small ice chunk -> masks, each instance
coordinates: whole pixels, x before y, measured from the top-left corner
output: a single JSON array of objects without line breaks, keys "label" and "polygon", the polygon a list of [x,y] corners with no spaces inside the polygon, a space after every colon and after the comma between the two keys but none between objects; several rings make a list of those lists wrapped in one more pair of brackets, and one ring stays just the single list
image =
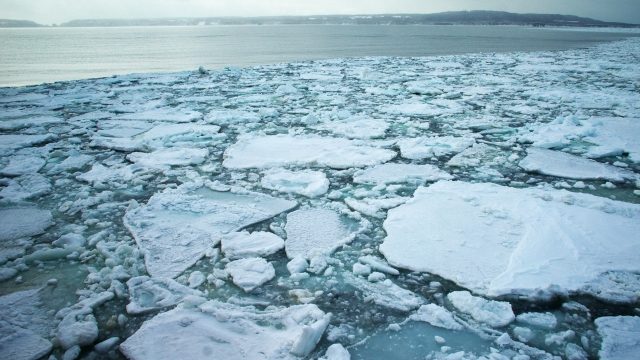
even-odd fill
[{"label": "small ice chunk", "polygon": [[630,160],[636,163],[640,163],[640,146],[638,139],[640,136],[640,119],[636,118],[593,118],[586,122],[594,127],[594,131],[584,138],[585,141],[596,145],[589,149],[586,156],[596,158],[606,156],[622,154],[624,152],[628,153]]},{"label": "small ice chunk", "polygon": [[292,259],[300,256],[309,259],[316,254],[330,254],[339,247],[352,241],[355,235],[351,233],[337,212],[330,210],[317,208],[313,209],[296,210],[288,214],[285,229],[287,236],[285,243],[285,250],[288,257]]},{"label": "small ice chunk", "polygon": [[151,278],[146,276],[132,277],[126,282],[129,290],[129,303],[126,307],[127,313],[136,315],[173,306],[177,304],[187,296],[202,296],[201,292],[190,288],[178,283],[174,280],[165,278]]},{"label": "small ice chunk", "polygon": [[513,328],[513,333],[517,340],[526,343],[530,342],[535,336],[535,335],[531,329],[525,327],[521,327],[517,326]]},{"label": "small ice chunk", "polygon": [[349,352],[340,344],[336,343],[329,346],[324,356],[318,360],[350,360],[351,356]]},{"label": "small ice chunk", "polygon": [[57,136],[52,134],[38,135],[11,134],[9,135],[0,135],[0,154],[5,154],[13,152],[15,150],[26,147],[48,142],[56,140]]},{"label": "small ice chunk", "polygon": [[393,151],[359,144],[353,141],[341,138],[309,136],[274,135],[272,136],[246,136],[239,139],[237,143],[227,148],[223,163],[225,167],[234,169],[279,167],[290,165],[328,167],[340,169],[373,165],[385,162],[391,159],[397,154]]},{"label": "small ice chunk", "polygon": [[383,138],[390,125],[385,121],[380,119],[375,119],[364,116],[354,116],[343,120],[333,121],[323,123],[315,127],[320,130],[326,130],[330,131],[334,134],[350,138],[360,139]]},{"label": "small ice chunk", "polygon": [[416,312],[409,317],[412,321],[421,321],[426,322],[434,326],[451,330],[462,330],[464,327],[459,323],[451,312],[443,307],[435,304],[427,304],[421,306]]},{"label": "small ice chunk", "polygon": [[248,292],[262,285],[275,277],[275,270],[272,264],[261,258],[244,258],[230,262],[226,265],[225,270],[231,275],[233,283]]},{"label": "small ice chunk", "polygon": [[206,149],[192,148],[168,148],[166,149],[160,149],[150,153],[134,152],[128,155],[127,154],[127,159],[144,167],[161,169],[173,166],[197,165],[203,163],[209,155],[209,151]]},{"label": "small ice chunk", "polygon": [[188,286],[191,288],[196,288],[203,284],[206,280],[205,276],[202,272],[198,271],[194,271],[189,275],[188,282]]},{"label": "small ice chunk", "polygon": [[68,233],[61,236],[56,240],[52,244],[59,247],[74,249],[83,248],[86,243],[86,239],[81,234],[73,233]]},{"label": "small ice chunk", "polygon": [[102,353],[106,353],[108,352],[116,346],[120,340],[120,338],[118,337],[111,337],[95,345],[94,348],[97,352]]},{"label": "small ice chunk", "polygon": [[360,184],[379,184],[402,183],[422,184],[428,181],[449,180],[453,178],[450,174],[441,170],[437,167],[433,165],[421,165],[393,163],[386,163],[362,170],[355,173],[353,177],[354,182]]},{"label": "small ice chunk", "polygon": [[295,257],[287,263],[287,269],[291,274],[302,273],[308,268],[309,264],[307,260],[302,256],[299,256]]},{"label": "small ice chunk", "polygon": [[309,197],[316,197],[324,194],[328,191],[329,185],[329,181],[324,173],[319,171],[306,170],[298,171],[291,171],[279,168],[277,169],[272,169],[266,172],[261,181],[261,186],[268,189],[289,193],[295,193]]},{"label": "small ice chunk", "polygon": [[529,148],[527,151],[527,156],[519,162],[519,166],[527,171],[548,175],[580,180],[594,179],[607,180],[618,182],[622,182],[639,178],[634,173],[628,170],[598,162],[563,152],[538,148]]},{"label": "small ice chunk", "polygon": [[634,316],[613,316],[609,317],[601,317],[596,319],[595,322],[598,332],[602,338],[602,344],[599,353],[600,359],[604,360],[635,359],[640,353],[640,317]]},{"label": "small ice chunk", "polygon": [[329,316],[313,304],[299,305],[283,308],[271,306],[261,311],[252,306],[246,307],[214,301],[209,301],[194,309],[175,309],[161,314],[145,322],[139,330],[120,345],[120,349],[127,358],[133,360],[149,360],[180,359],[203,360],[213,357],[231,360],[262,359],[275,359],[292,360],[308,355],[315,346],[314,340],[319,340],[329,322]]},{"label": "small ice chunk", "polygon": [[470,137],[438,136],[431,137],[426,137],[406,139],[398,141],[402,157],[409,159],[416,160],[434,157],[439,157],[452,154],[456,154],[473,145],[475,142],[474,138]]},{"label": "small ice chunk", "polygon": [[352,272],[356,275],[364,276],[368,276],[371,272],[372,271],[370,266],[359,263],[355,263],[352,267]]},{"label": "small ice chunk", "polygon": [[557,320],[555,316],[551,313],[536,313],[531,312],[519,314],[516,318],[518,322],[526,324],[532,326],[545,329],[554,329],[557,325]]},{"label": "small ice chunk", "polygon": [[31,207],[24,207],[22,208],[12,208],[0,209],[0,241],[11,240],[41,234],[53,223],[51,211],[43,210]]},{"label": "small ice chunk", "polygon": [[414,293],[395,284],[389,279],[379,282],[372,282],[353,275],[347,272],[343,274],[344,279],[346,283],[351,285],[364,293],[365,301],[370,301],[380,306],[406,312],[410,311],[418,307],[424,303],[424,299]]},{"label": "small ice chunk", "polygon": [[376,257],[370,255],[366,255],[358,259],[361,263],[365,264],[371,267],[371,269],[388,274],[396,276],[400,274],[398,270],[390,266],[383,260]]},{"label": "small ice chunk", "polygon": [[512,322],[515,318],[512,308],[510,303],[498,301],[489,300],[479,297],[473,296],[467,291],[456,291],[448,294],[447,299],[459,310],[470,315],[476,320],[494,327],[500,327],[505,326]]},{"label": "small ice chunk", "polygon": [[230,259],[235,259],[251,257],[261,257],[271,255],[284,248],[284,240],[273,233],[260,231],[251,233],[245,231],[240,232],[233,232],[222,237],[221,244],[221,248],[226,257]]},{"label": "small ice chunk", "polygon": [[18,154],[10,157],[7,166],[6,166],[0,170],[0,175],[12,176],[16,176],[28,174],[33,174],[38,172],[45,164],[46,160],[39,156],[33,155],[26,155]]},{"label": "small ice chunk", "polygon": [[52,188],[49,179],[39,174],[29,174],[8,180],[8,185],[0,191],[0,197],[10,201],[16,202],[45,195],[51,192]]}]

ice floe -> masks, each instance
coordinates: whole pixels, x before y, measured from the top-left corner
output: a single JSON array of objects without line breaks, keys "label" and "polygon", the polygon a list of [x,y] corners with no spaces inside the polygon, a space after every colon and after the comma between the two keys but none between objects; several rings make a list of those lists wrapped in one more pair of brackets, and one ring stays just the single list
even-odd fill
[{"label": "ice floe", "polygon": [[410,164],[389,163],[379,165],[356,172],[353,177],[354,183],[368,184],[412,183],[422,184],[428,181],[449,180],[453,178],[450,174],[433,165],[420,165]]},{"label": "ice floe", "polygon": [[425,271],[441,275],[479,293],[495,296],[515,292],[534,293],[538,291],[553,291],[553,286],[572,291],[579,290],[585,283],[610,270],[638,271],[639,244],[637,240],[640,229],[640,206],[585,194],[570,193],[565,191],[534,189],[517,189],[491,184],[478,184],[442,181],[425,188],[419,188],[408,203],[390,211],[384,226],[387,236],[380,250],[391,264],[416,271]]},{"label": "ice floe", "polygon": [[295,193],[309,197],[316,197],[325,194],[328,190],[330,183],[326,176],[323,172],[310,170],[296,171],[291,171],[284,169],[271,169],[266,171],[261,181],[261,186],[267,189],[290,193]]},{"label": "ice floe", "polygon": [[602,344],[599,353],[600,359],[605,360],[632,359],[636,357],[640,350],[640,317],[634,316],[610,316],[597,318],[595,321],[598,333],[602,336]]},{"label": "ice floe", "polygon": [[297,202],[271,197],[263,194],[246,192],[241,194],[211,190],[205,187],[184,185],[176,189],[170,189],[156,194],[144,205],[131,207],[126,214],[124,220],[127,227],[133,235],[144,254],[147,270],[152,276],[174,278],[192,265],[204,255],[206,251],[218,243],[223,235],[243,228],[257,222],[268,219],[295,206]]},{"label": "ice floe", "polygon": [[132,278],[127,281],[127,285],[129,292],[129,302],[126,307],[127,313],[132,314],[140,314],[162,309],[176,305],[180,302],[187,296],[202,296],[201,292],[192,289],[179,283],[174,280],[165,278],[151,278],[147,276],[140,276]]},{"label": "ice floe", "polygon": [[10,208],[0,209],[0,241],[11,240],[40,234],[53,224],[53,218],[51,212],[47,210],[43,210],[32,207],[20,207],[18,208]]},{"label": "ice floe", "polygon": [[404,139],[398,141],[402,157],[413,160],[444,156],[452,154],[456,154],[473,145],[475,142],[474,138],[466,137],[444,136],[431,137]]},{"label": "ice floe", "polygon": [[207,359],[214,356],[226,359],[297,359],[310,353],[315,347],[329,322],[330,317],[313,304],[292,306],[287,308],[271,307],[261,311],[251,307],[244,307],[210,300],[193,309],[176,309],[159,315],[144,323],[137,332],[119,346],[126,357],[133,360],[186,358],[195,359]]},{"label": "ice floe", "polygon": [[230,275],[234,284],[246,291],[250,291],[262,285],[275,277],[275,270],[272,264],[266,261],[265,259],[257,257],[250,257],[232,261],[226,265],[225,269]]},{"label": "ice floe", "polygon": [[360,167],[378,164],[388,161],[397,155],[394,151],[358,144],[347,139],[312,136],[273,135],[269,136],[254,137],[248,136],[241,139],[226,150],[223,165],[231,169],[254,168],[265,168],[291,165],[304,166],[339,168]]},{"label": "ice floe", "polygon": [[284,248],[284,240],[275,234],[268,232],[254,232],[250,233],[246,231],[231,233],[222,237],[221,244],[222,251],[227,258],[232,259],[236,259],[250,257],[261,257],[270,255]]},{"label": "ice floe", "polygon": [[350,230],[345,222],[337,212],[327,209],[304,209],[302,210],[297,210],[288,214],[285,229],[287,236],[285,243],[285,250],[288,257],[292,259],[298,257],[302,257],[310,259],[314,256],[324,254],[330,254],[339,247],[350,242],[354,239],[354,233]]}]

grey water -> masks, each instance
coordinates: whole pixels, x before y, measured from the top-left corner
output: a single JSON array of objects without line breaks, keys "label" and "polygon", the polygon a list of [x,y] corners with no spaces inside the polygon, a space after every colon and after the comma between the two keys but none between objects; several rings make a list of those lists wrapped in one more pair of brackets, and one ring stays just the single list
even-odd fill
[{"label": "grey water", "polygon": [[86,28],[42,28],[0,29],[0,86],[17,86],[59,81],[103,77],[119,74],[193,70],[201,66],[212,70],[230,66],[237,67],[318,59],[369,56],[417,56],[448,55],[468,53],[558,50],[591,46],[597,42],[617,40],[631,35],[619,33],[556,30],[509,26],[454,26],[316,25],[265,25],[257,26],[124,27]]}]

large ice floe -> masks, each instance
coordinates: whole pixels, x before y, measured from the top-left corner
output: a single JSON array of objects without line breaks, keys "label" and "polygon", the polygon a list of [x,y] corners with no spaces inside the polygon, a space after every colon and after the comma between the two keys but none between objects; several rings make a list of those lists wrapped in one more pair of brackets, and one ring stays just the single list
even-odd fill
[{"label": "large ice floe", "polygon": [[640,264],[637,257],[640,251],[640,205],[616,201],[590,195],[558,190],[530,189],[517,189],[491,184],[479,184],[443,181],[416,191],[413,198],[404,205],[390,211],[383,225],[388,235],[379,249],[391,263],[399,267],[438,274],[476,292],[493,296],[514,293],[534,294],[539,291],[552,291],[556,289],[576,291],[608,270],[640,271]]},{"label": "large ice floe", "polygon": [[575,50],[527,53],[477,54],[421,58],[352,58],[165,74],[138,74],[0,90],[0,358],[15,359],[341,359],[447,359],[452,360],[629,359],[638,353],[638,309],[640,305],[640,104],[638,93],[640,39],[630,39]]}]

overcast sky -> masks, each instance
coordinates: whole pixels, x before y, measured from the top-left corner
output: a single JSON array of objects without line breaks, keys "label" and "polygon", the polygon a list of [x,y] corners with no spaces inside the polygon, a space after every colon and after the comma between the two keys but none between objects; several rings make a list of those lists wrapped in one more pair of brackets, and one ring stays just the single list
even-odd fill
[{"label": "overcast sky", "polygon": [[461,10],[499,10],[515,12],[556,13],[591,17],[601,20],[640,23],[640,0],[0,0],[0,18],[33,20],[45,24],[58,23],[75,19],[100,18],[138,18],[171,17],[293,15],[402,13],[426,13]]}]

